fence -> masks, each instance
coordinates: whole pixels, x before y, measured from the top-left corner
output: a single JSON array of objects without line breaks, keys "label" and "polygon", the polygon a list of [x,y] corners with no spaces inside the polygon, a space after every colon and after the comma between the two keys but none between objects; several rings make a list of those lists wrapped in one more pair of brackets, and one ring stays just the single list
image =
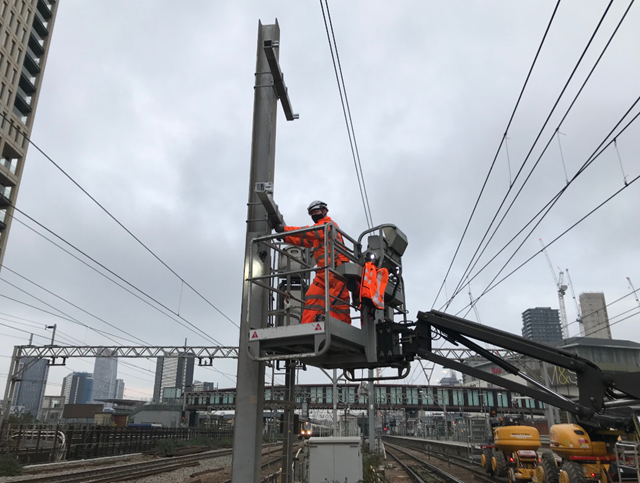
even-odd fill
[{"label": "fence", "polygon": [[27,464],[65,460],[86,459],[107,456],[120,455],[151,450],[160,440],[186,441],[198,437],[215,439],[233,438],[233,427],[228,424],[215,429],[183,428],[130,428],[104,427],[92,425],[14,425],[6,424],[0,431],[0,453],[11,453],[16,455],[22,463]]}]

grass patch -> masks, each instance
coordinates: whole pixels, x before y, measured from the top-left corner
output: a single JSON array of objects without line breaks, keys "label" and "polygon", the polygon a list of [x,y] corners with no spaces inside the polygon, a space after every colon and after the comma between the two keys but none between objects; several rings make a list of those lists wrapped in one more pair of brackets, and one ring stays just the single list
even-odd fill
[{"label": "grass patch", "polygon": [[22,474],[23,466],[14,455],[6,454],[0,456],[0,476],[18,476]]}]

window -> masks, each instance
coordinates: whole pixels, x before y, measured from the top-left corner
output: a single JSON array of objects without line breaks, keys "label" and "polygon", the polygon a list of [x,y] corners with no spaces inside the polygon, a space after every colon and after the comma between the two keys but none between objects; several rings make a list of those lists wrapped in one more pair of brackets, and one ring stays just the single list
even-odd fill
[{"label": "window", "polygon": [[449,405],[449,390],[438,389],[437,392],[437,402],[441,405]]},{"label": "window", "polygon": [[20,21],[17,21],[16,26],[14,33],[17,35],[19,31],[20,27],[21,29],[21,25]]},{"label": "window", "polygon": [[10,70],[11,66],[8,60],[7,60],[5,68],[5,74],[4,72],[5,77],[8,77]]},{"label": "window", "polygon": [[331,387],[326,393],[325,395],[325,399],[326,403],[332,403],[333,401],[333,391]]},{"label": "window", "polygon": [[406,389],[407,393],[407,404],[415,405],[419,404],[418,397],[418,388],[408,388]]},{"label": "window", "polygon": [[463,406],[465,405],[464,398],[464,391],[462,390],[452,390],[453,404],[455,406]]},{"label": "window", "polygon": [[4,16],[5,13],[8,6],[6,2],[3,2],[0,13],[0,16]]},{"label": "window", "polygon": [[12,77],[12,84],[14,84],[16,79],[17,73],[17,71],[14,67]]},{"label": "window", "polygon": [[8,45],[9,37],[9,33],[5,31],[5,38],[4,36],[3,46],[6,48]]},{"label": "window", "polygon": [[479,391],[477,390],[472,390],[469,394],[469,406],[479,406]]},{"label": "window", "polygon": [[376,403],[379,404],[386,404],[387,402],[387,398],[386,387],[375,387],[376,399]]},{"label": "window", "polygon": [[21,12],[20,15],[24,17],[27,4],[23,0],[21,8]]},{"label": "window", "polygon": [[494,405],[494,397],[493,392],[489,391],[483,391],[483,405],[486,407],[493,407]]},{"label": "window", "polygon": [[10,12],[9,21],[9,26],[13,26],[13,21],[14,23],[15,16],[13,12]]},{"label": "window", "polygon": [[16,42],[12,40],[11,42],[10,55],[13,56],[16,48]]},{"label": "window", "polygon": [[497,400],[497,406],[500,407],[508,407],[507,393],[500,391],[499,390],[496,394]]},{"label": "window", "polygon": [[22,32],[20,37],[20,41],[23,42],[25,41],[25,39],[27,31],[24,27],[22,30]]}]

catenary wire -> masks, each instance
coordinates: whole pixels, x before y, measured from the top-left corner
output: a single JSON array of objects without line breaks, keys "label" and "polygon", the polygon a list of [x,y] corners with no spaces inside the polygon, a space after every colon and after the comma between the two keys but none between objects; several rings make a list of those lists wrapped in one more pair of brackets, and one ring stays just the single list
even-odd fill
[{"label": "catenary wire", "polygon": [[494,167],[502,147],[503,143],[506,143],[507,135],[529,80],[545,41],[558,9],[561,0],[558,0],[548,23],[529,70],[524,83],[522,87],[504,133],[484,181],[479,194],[475,202],[471,213],[464,229],[442,283],[432,305],[432,310],[445,285],[451,270],[478,206]]},{"label": "catenary wire", "polygon": [[[124,333],[133,337],[134,336],[110,323],[90,312],[84,309],[60,296],[22,275],[9,268],[6,264],[2,266],[10,272],[44,291],[70,305],[88,315],[112,327],[122,331]],[[210,338],[215,342],[221,345],[217,340]]]},{"label": "catenary wire", "polygon": [[[4,268],[14,274],[57,298],[65,302],[88,315],[125,334],[141,342],[143,342],[143,340],[105,320],[100,318],[63,298],[25,277],[12,270],[5,266]],[[34,298],[49,307],[69,317],[72,317],[57,309],[52,305],[47,303],[36,297],[12,283],[1,277],[0,280],[1,281],[30,296]],[[73,318],[78,322],[78,319]]]},{"label": "catenary wire", "polygon": [[53,316],[82,326],[90,329],[99,333],[113,342],[117,344],[119,343],[110,337],[115,337],[135,344],[137,342],[131,341],[121,336],[120,336],[96,329],[75,320],[74,319],[57,314],[19,300],[8,296],[0,293],[0,297],[7,299],[20,304],[34,309],[48,314]]},{"label": "catenary wire", "polygon": [[[582,84],[544,148],[508,207],[478,256],[478,252],[482,245],[501,209],[509,193],[508,192],[486,231],[462,276],[447,305],[461,292],[464,287],[464,283],[483,255],[510,211],[544,155],[569,114],[574,106],[618,31],[635,0],[631,0],[628,6],[591,69]],[[597,28],[580,58],[554,106],[538,136],[534,142],[524,162],[516,176],[517,179],[522,169],[528,160],[558,102],[563,95],[565,91],[596,33],[600,25],[599,23]]]},{"label": "catenary wire", "polygon": [[[17,222],[53,245],[111,282],[122,289],[154,309],[163,315],[180,324],[180,321],[175,319],[165,312],[164,312],[144,298],[122,285],[105,274],[76,255],[42,234],[18,218],[13,215],[9,215]],[[47,228],[43,227],[48,231],[68,245],[72,247],[100,266],[103,266],[101,264],[77,249],[69,242]],[[125,280],[125,283],[133,287],[138,291],[146,296],[146,293],[142,291]],[[105,267],[104,268],[122,280],[124,279]],[[170,312],[174,313],[171,309],[167,308]],[[34,222],[39,224],[37,221],[33,220]]]},{"label": "catenary wire", "polygon": [[[547,248],[557,241],[571,230],[614,198],[629,187],[640,178],[640,175],[633,179],[626,185],[621,188],[568,228],[546,245]],[[478,300],[503,282],[540,254],[543,250],[539,250],[504,277],[497,282],[493,283],[507,264],[505,264],[499,273],[494,278],[483,292],[475,301]],[[463,307],[456,315],[463,311]],[[514,257],[512,256],[507,263]],[[521,244],[518,249],[523,245]],[[535,226],[532,230],[536,228]]]},{"label": "catenary wire", "polygon": [[[218,344],[222,345],[214,338],[192,323],[182,316],[178,315],[177,313],[122,277],[63,238],[18,208],[14,206],[14,209],[34,223],[93,262],[135,290],[177,317],[182,321],[169,317],[173,320],[189,330],[195,333],[194,330],[201,332],[198,335],[202,336]],[[186,322],[191,328],[184,325],[181,321]],[[158,311],[166,316],[163,312],[156,307]],[[108,276],[107,279],[111,280]],[[152,306],[152,304],[147,304]]]},{"label": "catenary wire", "polygon": [[320,4],[334,69],[339,91],[340,98],[354,164],[367,224],[369,228],[373,227],[373,223],[363,174],[355,136],[355,131],[353,131],[353,125],[345,86],[336,43],[330,16],[328,2],[325,0],[328,15],[325,14],[325,5],[323,5],[323,0],[320,0]]},{"label": "catenary wire", "polygon": [[[226,319],[234,325],[239,328],[239,325],[230,318],[175,271],[144,243],[135,235],[94,197],[58,164],[36,144],[28,137],[24,134],[24,138],[65,176],[75,185],[103,211],[124,230],[137,242],[175,276],[195,293],[210,306]],[[0,112],[0,116],[6,120],[10,121],[4,113]]]},{"label": "catenary wire", "polygon": [[[532,217],[530,221],[515,235],[478,271],[460,287],[460,291],[469,284],[481,273],[528,227],[539,217],[540,218],[533,228],[525,237],[523,241],[510,258],[509,261],[513,258],[522,245],[553,207],[574,181],[613,143],[613,139],[607,143],[607,139],[609,139],[624,120],[640,101],[640,95],[602,141],[568,183],[552,197],[550,201]],[[615,139],[627,130],[630,126],[640,115],[640,111],[616,134]],[[498,274],[505,268],[505,264]],[[455,295],[452,295],[451,301]],[[480,298],[479,296],[476,301]]]}]

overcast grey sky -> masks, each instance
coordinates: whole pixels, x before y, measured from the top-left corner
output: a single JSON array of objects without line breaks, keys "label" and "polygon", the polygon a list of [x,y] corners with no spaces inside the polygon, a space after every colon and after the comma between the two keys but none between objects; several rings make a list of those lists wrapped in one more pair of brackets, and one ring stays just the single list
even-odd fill
[{"label": "overcast grey sky", "polygon": [[[235,322],[239,323],[251,129],[257,24],[279,21],[281,28],[280,62],[299,121],[287,122],[279,112],[277,143],[275,197],[290,224],[308,224],[305,208],[312,199],[324,199],[341,227],[356,237],[366,227],[319,3],[274,1],[108,1],[64,0],[60,4],[32,137],[37,144],[175,270]],[[431,2],[342,1],[330,5],[374,222],[396,223],[410,241],[404,260],[410,316],[431,309],[556,2],[547,1]],[[17,207],[154,297],[226,345],[238,344],[238,329],[191,292],[172,276],[31,146],[25,168]],[[205,340],[156,312],[21,225],[14,222],[5,259],[6,266],[150,344],[206,344]],[[608,303],[628,293],[627,275],[640,287],[638,206],[640,193],[637,182],[548,249],[554,266],[570,269],[576,291],[604,291]],[[640,94],[640,10],[634,6],[561,129],[562,152],[571,178]],[[507,136],[512,175],[518,170],[608,3],[563,0]],[[513,268],[540,249],[538,238],[550,241],[624,185],[616,150],[609,149],[571,186],[508,266]],[[539,256],[477,303],[484,324],[521,334],[521,312],[531,307],[559,305],[545,257]],[[566,184],[558,143],[554,140],[483,257],[485,262]],[[503,148],[446,285],[448,295],[454,289],[510,183],[506,152]],[[520,183],[552,134],[629,2],[615,2],[524,170]],[[4,299],[1,312],[44,324],[58,323],[60,330],[90,344],[110,344],[106,338],[68,322]],[[627,179],[639,176],[640,127],[634,123],[617,141]],[[116,331],[4,270],[1,277],[95,328]],[[145,371],[120,366],[129,397],[151,396],[153,361],[133,361]],[[228,375],[197,368],[195,378],[232,386],[236,361],[223,361],[215,367]],[[474,297],[481,293],[513,251],[508,250],[470,284]],[[613,337],[640,341],[639,315],[612,326]],[[20,338],[0,337],[0,378],[6,375],[12,347]],[[56,394],[67,369],[52,368],[47,394]],[[631,296],[609,308],[610,318],[635,307],[636,301]],[[41,306],[6,283],[0,283],[0,293]],[[455,314],[470,302],[465,289],[448,309]],[[92,371],[93,360],[71,360],[68,369]],[[304,383],[324,380],[313,370],[303,376]],[[22,338],[27,335],[3,326],[0,332]],[[569,320],[576,319],[572,301],[567,297]],[[447,300],[442,293],[435,308]]]}]

